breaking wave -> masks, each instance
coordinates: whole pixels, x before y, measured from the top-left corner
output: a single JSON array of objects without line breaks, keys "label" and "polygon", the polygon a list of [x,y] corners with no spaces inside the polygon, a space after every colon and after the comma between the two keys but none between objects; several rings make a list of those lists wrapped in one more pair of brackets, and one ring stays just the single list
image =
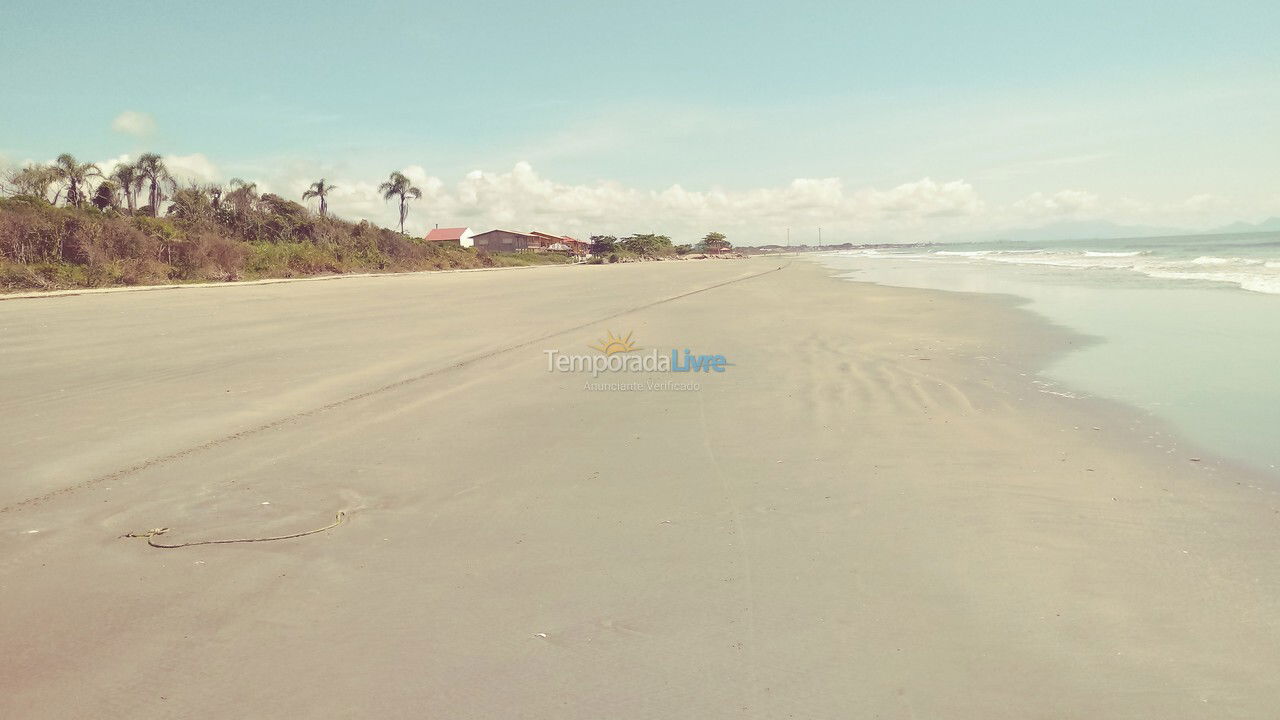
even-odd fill
[{"label": "breaking wave", "polygon": [[[1186,243],[1146,248],[1123,247],[1112,250],[1101,249],[1030,247],[983,249],[942,249],[916,248],[897,250],[887,248],[851,250],[843,254],[890,259],[925,260],[967,263],[993,263],[1078,269],[1084,271],[1122,271],[1164,280],[1226,283],[1248,291],[1280,295],[1280,259],[1273,242],[1250,246],[1229,245],[1232,254],[1215,254],[1213,249],[1226,249],[1221,244],[1216,248],[1209,242],[1198,245]],[[1242,252],[1255,252],[1262,257],[1235,254]]]}]

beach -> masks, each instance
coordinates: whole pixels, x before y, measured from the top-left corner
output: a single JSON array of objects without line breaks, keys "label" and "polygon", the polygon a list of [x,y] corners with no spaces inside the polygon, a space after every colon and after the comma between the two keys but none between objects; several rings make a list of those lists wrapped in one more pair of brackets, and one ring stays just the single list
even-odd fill
[{"label": "beach", "polygon": [[[6,440],[0,463],[0,716],[31,718],[127,717],[774,718],[1268,718],[1280,702],[1280,571],[1273,559],[1280,502],[1273,479],[1181,440],[1172,454],[1147,442],[1166,428],[1122,404],[1043,391],[1038,371],[1092,340],[1046,322],[1012,298],[856,283],[805,259],[762,257],[739,261],[663,262],[449,274],[421,274],[0,301],[0,431]],[[725,358],[723,371],[586,374],[548,370],[547,351],[591,355],[608,334],[631,335],[632,351]],[[135,534],[170,543],[279,536],[325,527],[343,512],[339,526],[287,540],[157,549]]]}]

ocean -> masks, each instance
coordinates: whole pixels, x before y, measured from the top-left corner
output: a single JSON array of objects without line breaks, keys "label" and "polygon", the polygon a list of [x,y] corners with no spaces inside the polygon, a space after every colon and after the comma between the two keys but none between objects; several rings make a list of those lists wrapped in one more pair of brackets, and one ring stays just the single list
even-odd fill
[{"label": "ocean", "polygon": [[1042,390],[1070,397],[1093,396],[1124,402],[1170,424],[1198,446],[1280,477],[1280,233],[1243,234],[1042,242],[1007,241],[857,249],[820,255],[821,262],[854,280],[909,287],[1014,295],[1026,299],[1028,308],[1059,324],[1099,341],[1063,356],[1043,371]]}]

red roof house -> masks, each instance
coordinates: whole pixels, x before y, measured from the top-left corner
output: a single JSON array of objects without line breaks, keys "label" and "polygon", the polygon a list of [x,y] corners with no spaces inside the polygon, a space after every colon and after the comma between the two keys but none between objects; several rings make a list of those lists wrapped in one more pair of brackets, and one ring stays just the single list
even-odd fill
[{"label": "red roof house", "polygon": [[452,244],[464,247],[471,247],[474,233],[468,228],[463,227],[457,228],[441,228],[437,227],[429,232],[425,239],[428,242],[435,242]]}]

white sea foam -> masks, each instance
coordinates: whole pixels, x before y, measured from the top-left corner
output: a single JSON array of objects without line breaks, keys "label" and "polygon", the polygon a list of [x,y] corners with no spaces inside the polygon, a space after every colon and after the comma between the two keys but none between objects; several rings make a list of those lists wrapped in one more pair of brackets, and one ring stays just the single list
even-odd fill
[{"label": "white sea foam", "polygon": [[1193,280],[1233,284],[1245,290],[1269,294],[1280,294],[1280,274],[1271,274],[1267,275],[1243,272],[1192,272],[1153,268],[1140,271],[1152,278],[1170,279]]},{"label": "white sea foam", "polygon": [[890,259],[931,259],[944,262],[983,262],[1104,272],[1108,271],[1131,272],[1159,279],[1227,283],[1252,292],[1280,294],[1280,261],[1234,256],[1203,255],[1192,258],[1163,256],[1151,250],[1121,251],[1033,249],[1011,250],[936,250],[927,254],[868,250],[857,253],[867,257]]}]

